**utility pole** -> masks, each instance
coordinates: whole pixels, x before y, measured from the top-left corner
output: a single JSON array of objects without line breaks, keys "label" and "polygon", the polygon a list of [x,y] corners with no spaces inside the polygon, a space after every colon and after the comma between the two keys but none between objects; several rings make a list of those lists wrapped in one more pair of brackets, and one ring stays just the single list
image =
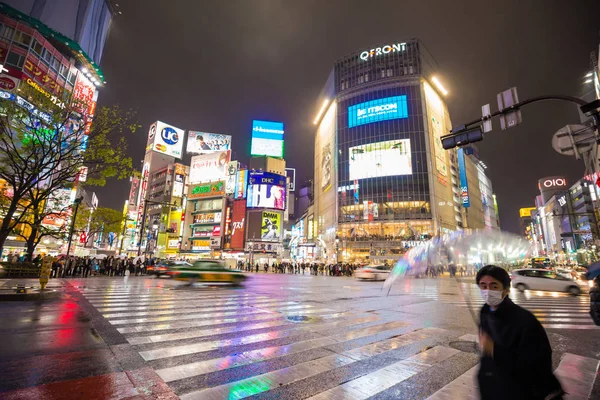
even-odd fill
[{"label": "utility pole", "polygon": [[83,197],[79,197],[74,200],[75,208],[73,216],[71,223],[68,241],[68,246],[66,256],[67,263],[70,254],[70,250],[72,241],[72,237],[74,232],[74,228],[76,217],[78,212],[78,208],[80,204],[83,199]]}]

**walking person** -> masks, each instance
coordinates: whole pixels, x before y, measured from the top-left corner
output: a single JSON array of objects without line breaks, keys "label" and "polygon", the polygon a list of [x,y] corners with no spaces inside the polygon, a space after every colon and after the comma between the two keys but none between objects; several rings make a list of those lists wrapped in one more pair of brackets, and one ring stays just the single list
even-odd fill
[{"label": "walking person", "polygon": [[562,399],[563,390],[552,369],[552,351],[546,332],[540,323],[532,313],[513,303],[508,296],[510,289],[510,277],[504,269],[491,265],[481,268],[476,277],[476,282],[480,289],[485,303],[480,312],[480,332],[479,337],[481,352],[481,362],[478,374],[479,389],[482,400],[555,400]]}]

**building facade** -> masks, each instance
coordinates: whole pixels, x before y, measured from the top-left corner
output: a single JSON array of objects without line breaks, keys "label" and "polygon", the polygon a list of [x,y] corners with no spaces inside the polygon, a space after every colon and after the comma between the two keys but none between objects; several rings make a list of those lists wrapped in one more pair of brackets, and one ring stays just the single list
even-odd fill
[{"label": "building facade", "polygon": [[314,232],[320,247],[317,257],[326,261],[380,260],[396,258],[408,247],[442,233],[464,228],[498,229],[490,181],[473,152],[443,150],[440,138],[451,130],[450,117],[444,100],[445,90],[435,76],[437,68],[432,58],[418,39],[388,44],[369,49],[363,49],[342,58],[336,62],[317,102],[319,111],[316,117],[314,192]]}]

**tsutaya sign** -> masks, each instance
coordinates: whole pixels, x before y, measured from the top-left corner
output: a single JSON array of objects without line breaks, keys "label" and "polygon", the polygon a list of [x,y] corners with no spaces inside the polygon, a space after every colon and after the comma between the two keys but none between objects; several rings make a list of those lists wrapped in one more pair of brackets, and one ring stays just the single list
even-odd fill
[{"label": "tsutaya sign", "polygon": [[386,45],[365,51],[361,52],[359,57],[364,61],[366,61],[370,58],[395,52],[404,51],[406,48],[406,43],[396,43],[398,44]]}]

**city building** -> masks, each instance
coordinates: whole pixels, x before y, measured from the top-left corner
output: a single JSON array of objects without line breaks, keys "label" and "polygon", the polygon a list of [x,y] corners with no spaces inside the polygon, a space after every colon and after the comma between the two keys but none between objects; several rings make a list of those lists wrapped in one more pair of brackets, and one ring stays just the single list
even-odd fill
[{"label": "city building", "polygon": [[439,138],[451,130],[450,116],[443,98],[448,93],[436,76],[437,66],[421,42],[415,38],[404,42],[393,42],[359,50],[336,61],[316,104],[314,121],[315,127],[314,213],[311,231],[317,247],[314,258],[325,261],[394,260],[406,249],[439,234],[465,228],[498,229],[497,213],[491,183],[473,148],[445,151]]},{"label": "city building", "polygon": [[[94,112],[99,90],[106,83],[99,64],[114,13],[112,6],[106,0],[82,1],[79,7],[74,7],[73,2],[7,0],[0,3],[0,94],[2,98],[12,101],[29,110],[40,108],[33,98],[40,93],[59,107],[81,102],[84,106],[75,108],[80,115],[79,125],[88,127]],[[64,229],[65,221],[70,219],[72,211],[61,212],[70,206],[81,190],[78,183],[83,181],[81,174],[72,189],[58,189],[56,195],[45,203],[46,212],[51,211],[55,217],[45,219],[44,226]],[[19,238],[11,239],[5,245],[4,251],[21,246]],[[52,243],[43,243],[39,250],[57,251],[54,245],[58,242]],[[48,121],[52,117],[40,112],[41,119]],[[71,192],[66,201],[61,194],[66,191]]]},{"label": "city building", "polygon": [[531,239],[535,249],[534,256],[546,256],[557,263],[582,262],[588,262],[600,243],[600,232],[598,211],[600,204],[598,203],[600,191],[596,183],[596,174],[582,178],[569,187],[566,177],[560,176],[554,176],[540,179],[538,184],[541,194],[536,197],[536,210],[531,212]]}]

